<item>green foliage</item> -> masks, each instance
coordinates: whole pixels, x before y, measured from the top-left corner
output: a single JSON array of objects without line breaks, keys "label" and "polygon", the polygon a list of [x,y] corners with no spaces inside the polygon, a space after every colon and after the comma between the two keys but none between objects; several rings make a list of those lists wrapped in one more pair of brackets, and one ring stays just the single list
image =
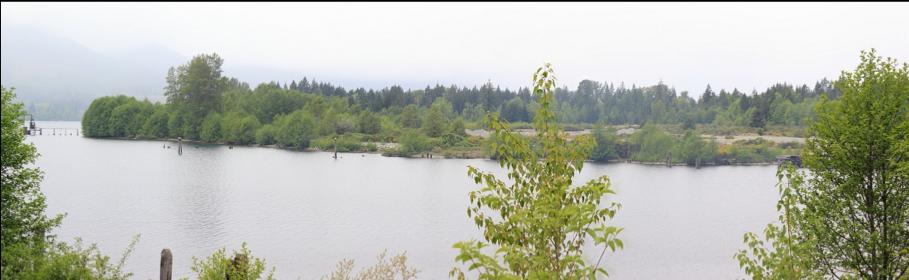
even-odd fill
[{"label": "green foliage", "polygon": [[153,112],[149,118],[145,122],[142,129],[143,133],[142,134],[149,137],[159,138],[163,138],[168,136],[168,123],[169,117],[168,112],[165,106],[154,106]]},{"label": "green foliage", "polygon": [[187,139],[198,139],[198,133],[201,126],[201,122],[197,124],[191,115],[183,115],[183,120],[182,127],[178,129],[182,130],[183,137]]},{"label": "green foliage", "polygon": [[276,118],[274,124],[277,131],[275,137],[276,143],[283,147],[302,149],[309,147],[310,141],[317,136],[315,120],[303,110],[298,110],[288,115]]},{"label": "green foliage", "polygon": [[713,122],[714,124],[722,126],[747,126],[751,120],[751,117],[754,111],[746,111],[741,108],[741,99],[737,99],[729,104],[725,110],[718,110],[718,111]]},{"label": "green foliage", "polygon": [[108,134],[108,127],[110,124],[110,114],[113,109],[111,103],[116,97],[104,97],[93,100],[89,107],[83,115],[82,120],[82,131],[85,136],[96,137]]},{"label": "green foliage", "polygon": [[778,222],[769,224],[765,230],[763,240],[753,233],[744,234],[744,242],[748,248],[743,249],[736,253],[735,257],[748,276],[755,280],[788,279],[823,279],[822,272],[811,260],[810,256],[814,247],[810,241],[803,238],[797,223],[803,214],[798,204],[798,192],[803,188],[804,180],[804,175],[795,170],[792,164],[786,163],[779,168],[777,173],[780,198],[777,204]]},{"label": "green foliage", "polygon": [[772,103],[769,107],[770,112],[767,120],[772,123],[789,125],[802,126],[815,117],[813,107],[819,100],[817,97],[809,98],[804,101],[799,103],[795,103],[786,97],[783,93],[775,92]]},{"label": "green foliage", "polygon": [[[483,141],[484,153],[490,157],[488,158],[495,160],[499,158],[498,150],[498,146],[499,140],[497,139],[495,134],[490,134],[488,138]],[[494,115],[496,113],[490,113],[490,115]]]},{"label": "green foliage", "polygon": [[170,113],[167,124],[167,130],[170,138],[184,137],[184,116],[180,111],[175,111]]},{"label": "green foliage", "polygon": [[2,231],[0,238],[2,253],[0,257],[0,265],[5,280],[15,278],[17,270],[27,268],[6,265],[17,261],[8,251],[19,246],[22,250],[40,248],[49,242],[49,236],[51,229],[60,223],[62,216],[51,218],[46,217],[44,212],[46,208],[45,197],[40,190],[40,182],[43,176],[41,171],[33,165],[37,156],[36,148],[31,144],[25,142],[24,128],[23,122],[20,118],[24,114],[21,103],[12,103],[15,96],[13,89],[8,90],[0,85],[2,96],[2,110],[0,116],[2,127],[2,147],[0,147],[0,158],[2,162],[0,177],[0,203],[2,211],[0,215],[0,227]]},{"label": "green foliage", "polygon": [[402,134],[399,143],[400,145],[398,149],[400,154],[407,156],[425,152],[430,150],[431,148],[429,139],[418,131],[411,129],[406,129]]},{"label": "green foliage", "polygon": [[361,112],[359,118],[359,122],[360,132],[368,134],[376,134],[380,132],[382,128],[381,125],[381,121],[375,113],[366,110]]},{"label": "green foliage", "polygon": [[222,118],[220,114],[216,112],[212,112],[203,120],[200,134],[200,140],[211,143],[215,143],[222,139]]},{"label": "green foliage", "polygon": [[3,230],[0,239],[2,250],[0,257],[0,264],[4,279],[10,279],[26,268],[13,265],[24,261],[19,258],[26,258],[32,254],[13,254],[15,247],[18,251],[42,248],[49,240],[48,235],[51,229],[59,224],[62,217],[48,218],[43,214],[46,207],[44,195],[41,191],[40,186],[42,174],[40,170],[32,166],[38,155],[34,145],[25,143],[24,125],[21,119],[23,112],[21,103],[12,103],[16,95],[12,90],[0,86],[2,94],[2,111],[0,115],[2,127],[2,147],[0,147],[0,158],[3,162],[0,180],[1,201],[0,226]]},{"label": "green foliage", "polygon": [[464,122],[462,118],[458,117],[451,122],[449,126],[448,133],[457,135],[463,137],[467,137],[466,128]]},{"label": "green foliage", "polygon": [[317,130],[318,135],[330,135],[335,133],[337,129],[337,125],[339,120],[338,112],[337,114],[334,109],[328,108],[321,116],[320,120],[317,121],[318,131]]},{"label": "green foliage", "polygon": [[673,145],[674,140],[672,136],[668,134],[652,123],[648,123],[630,137],[630,142],[632,146],[632,153],[631,158],[636,161],[651,162],[664,162],[669,158]]},{"label": "green foliage", "polygon": [[85,248],[78,237],[72,246],[62,242],[50,242],[38,247],[27,248],[19,244],[3,250],[8,259],[13,260],[3,271],[3,279],[86,279],[109,280],[125,280],[130,278],[133,274],[122,271],[127,259],[134,249],[139,239],[138,234],[133,239],[119,260],[115,264],[111,261],[110,257],[102,254],[95,243]]},{"label": "green foliage", "polygon": [[447,121],[445,115],[441,106],[432,106],[429,110],[423,122],[423,129],[428,136],[433,137],[438,137],[442,135],[445,131],[447,127]]},{"label": "green foliage", "polygon": [[482,121],[486,113],[486,111],[482,104],[466,104],[464,109],[462,112],[462,116],[467,120],[471,122],[478,122]]},{"label": "green foliage", "polygon": [[463,136],[457,134],[451,133],[447,133],[441,136],[441,142],[444,147],[450,147],[459,145],[467,139]]},{"label": "green foliage", "polygon": [[184,114],[184,128],[184,133],[188,138],[195,139],[192,135],[196,132],[204,117],[213,111],[219,111],[221,104],[221,95],[226,83],[221,76],[223,60],[216,54],[205,54],[195,56],[186,64],[170,68],[166,77],[165,95],[168,104],[173,104],[177,110]]},{"label": "green foliage", "polygon": [[383,251],[377,258],[377,262],[373,266],[365,268],[355,275],[353,273],[354,265],[354,261],[349,259],[345,259],[339,262],[333,272],[329,275],[324,276],[320,279],[331,280],[382,280],[399,279],[403,280],[416,279],[419,270],[410,267],[407,261],[406,252],[400,254],[387,259],[387,251]]},{"label": "green foliage", "polygon": [[276,138],[277,132],[275,126],[271,124],[261,126],[256,132],[255,137],[255,143],[262,145],[271,145],[276,143]]},{"label": "green foliage", "polygon": [[869,52],[862,52],[861,62],[853,72],[843,72],[835,85],[844,95],[837,101],[823,101],[817,110],[818,120],[809,127],[813,137],[808,140],[804,155],[806,165],[812,174],[800,199],[805,208],[800,225],[805,238],[814,241],[816,250],[813,259],[818,267],[828,272],[829,277],[845,276],[869,279],[904,279],[909,276],[909,71],[907,64],[899,64],[892,58],[880,58],[873,49]]},{"label": "green foliage", "polygon": [[234,251],[231,257],[227,256],[225,248],[218,249],[210,256],[204,259],[199,259],[193,256],[193,265],[191,269],[196,275],[196,279],[203,280],[237,279],[244,280],[274,279],[274,268],[266,272],[266,265],[264,260],[253,256],[244,241],[239,251]]},{"label": "green foliage", "polygon": [[[120,98],[100,98],[85,113],[83,120],[85,135],[89,137],[176,137],[214,141],[212,130],[202,134],[204,119],[212,113],[251,115],[262,125],[275,124],[276,118],[302,109],[316,121],[316,136],[359,132],[380,135],[385,139],[396,137],[399,128],[420,128],[429,136],[435,138],[450,132],[464,136],[456,119],[462,118],[474,126],[488,112],[498,112],[517,128],[531,120],[540,105],[532,100],[529,89],[510,90],[498,88],[491,84],[475,87],[438,86],[406,91],[397,86],[376,90],[355,89],[348,90],[326,83],[320,83],[306,79],[286,85],[273,82],[259,84],[254,90],[236,79],[222,76],[221,67],[224,62],[217,54],[200,54],[184,64],[171,68],[167,73],[165,90],[166,104],[125,101]],[[814,87],[777,84],[761,93],[755,92],[749,95],[738,91],[714,93],[709,87],[699,99],[691,98],[686,91],[679,93],[663,83],[645,87],[627,87],[582,80],[575,91],[560,87],[554,90],[553,110],[566,130],[579,129],[594,123],[609,124],[681,124],[687,129],[694,129],[696,124],[709,124],[729,130],[737,130],[748,125],[762,128],[768,125],[801,126],[815,117],[810,109],[823,96],[835,98],[841,94],[826,80],[819,81]],[[252,142],[247,135],[242,135],[242,142]],[[254,122],[245,119],[246,129]],[[207,128],[214,128],[213,122]]]},{"label": "green foliage", "polygon": [[[127,137],[146,136],[159,138],[166,137],[183,137],[189,139],[197,139],[209,142],[219,141],[223,137],[234,137],[239,141],[246,143],[252,142],[252,136],[224,134],[224,124],[217,124],[213,118],[221,112],[222,102],[225,98],[221,95],[225,89],[234,96],[238,90],[231,87],[234,80],[220,77],[220,67],[223,62],[216,54],[195,56],[189,63],[169,70],[165,94],[168,104],[158,104],[147,101],[139,101],[132,97],[121,96],[103,97],[94,100],[83,116],[83,132],[86,137]],[[228,124],[245,131],[254,122],[249,119],[239,119]]]},{"label": "green foliage", "polygon": [[[283,86],[275,82],[263,83],[250,90],[249,85],[221,75],[222,59],[215,54],[202,54],[170,70],[167,75],[165,93],[167,104],[157,104],[119,98],[100,98],[86,112],[83,123],[85,135],[89,137],[180,137],[210,142],[253,143],[266,144],[277,143],[282,133],[285,140],[283,147],[308,146],[303,140],[332,135],[347,135],[360,132],[376,136],[377,141],[390,141],[399,137],[403,128],[418,129],[431,138],[429,149],[445,152],[450,147],[465,148],[470,145],[457,144],[456,137],[444,136],[449,133],[465,137],[464,127],[476,127],[487,112],[497,112],[515,128],[533,128],[529,122],[541,107],[532,97],[529,89],[510,90],[498,88],[491,84],[470,88],[436,86],[406,91],[397,86],[376,90],[357,89],[348,90],[326,83],[320,83],[306,79]],[[786,127],[780,131],[801,133],[800,126],[815,117],[809,110],[822,96],[838,97],[839,93],[824,79],[812,88],[778,84],[761,93],[744,94],[738,91],[714,93],[709,87],[699,99],[690,98],[687,92],[676,93],[674,89],[662,83],[647,87],[626,87],[583,80],[575,91],[567,88],[554,88],[552,110],[563,129],[573,131],[590,128],[594,122],[603,125],[652,123],[670,127],[677,125],[690,129],[707,126],[728,131],[741,131],[748,125],[763,128],[767,126]],[[612,151],[621,151],[622,158],[631,155],[638,161],[664,162],[669,154],[681,148],[676,144],[666,145],[665,136],[639,151],[642,143],[619,141],[617,145],[598,145],[593,157],[597,160],[617,157]],[[290,137],[301,133],[284,133],[277,119],[301,110],[311,117],[315,124],[315,128],[292,142]],[[763,158],[746,151],[734,154],[742,159],[759,161]],[[214,113],[223,116],[219,127],[211,120],[205,125],[205,118]],[[476,157],[482,153],[482,148],[468,151]],[[260,133],[257,127],[272,125]],[[683,162],[676,155],[673,162]],[[467,150],[458,150],[463,156]]]},{"label": "green foliage", "polygon": [[153,108],[149,102],[139,102],[134,99],[131,99],[117,107],[111,112],[110,121],[109,119],[110,125],[109,135],[119,137],[136,136],[140,134],[142,126],[146,118],[153,112]]},{"label": "green foliage", "polygon": [[417,106],[413,104],[411,104],[404,107],[400,115],[399,119],[402,126],[408,128],[420,128],[420,121],[419,112]]},{"label": "green foliage", "polygon": [[768,140],[761,138],[754,138],[756,139],[743,140],[739,140],[719,152],[721,156],[736,163],[751,163],[772,162],[776,156],[783,154],[781,150],[775,147],[774,143]]},{"label": "green foliage", "polygon": [[[593,130],[592,136],[597,144],[590,158],[596,161],[605,161],[612,159],[619,158],[626,149],[630,147],[631,159],[637,161],[653,163],[664,163],[671,158],[671,163],[683,163],[689,165],[703,165],[716,163],[716,159],[730,154],[720,154],[721,148],[716,142],[703,140],[694,130],[685,130],[681,137],[672,136],[655,124],[646,124],[643,128],[626,139],[620,139],[614,128],[603,129],[599,127]],[[773,162],[780,149],[773,149],[774,154],[770,154],[766,159],[747,162]],[[741,144],[736,144],[731,147],[722,147],[728,150],[739,151]],[[772,142],[758,142],[771,146]]]},{"label": "green foliage", "polygon": [[260,125],[260,122],[252,115],[246,115],[235,112],[229,112],[223,119],[221,124],[223,136],[223,140],[229,143],[241,144],[242,145],[253,143],[255,141],[256,131]]},{"label": "green foliage", "polygon": [[594,139],[596,145],[591,155],[591,159],[595,161],[606,161],[617,158],[619,157],[618,144],[618,137],[614,128],[610,127],[603,129],[602,127],[598,127],[592,131]]},{"label": "green foliage", "polygon": [[94,100],[84,115],[82,124],[84,135],[92,137],[122,137],[139,135],[146,119],[154,112],[154,108],[152,104],[147,101],[141,102],[132,97],[120,96],[104,97]]},{"label": "green foliage", "polygon": [[688,130],[679,143],[675,146],[673,154],[673,160],[678,160],[690,165],[697,165],[699,161],[702,164],[711,161],[716,157],[717,145],[713,142],[704,141],[700,136],[692,130]]},{"label": "green foliage", "polygon": [[525,102],[518,97],[514,97],[505,104],[501,111],[501,117],[506,120],[510,122],[527,122],[531,121]]},{"label": "green foliage", "polygon": [[803,154],[810,176],[792,170],[791,165],[784,173],[789,184],[781,187],[781,198],[779,205],[781,227],[770,225],[765,232],[765,239],[772,245],[769,249],[753,234],[746,235],[745,240],[750,249],[739,252],[736,257],[749,275],[756,279],[906,279],[909,275],[909,162],[909,87],[909,64],[899,64],[891,58],[884,59],[871,52],[862,52],[861,62],[854,72],[844,72],[835,84],[843,94],[839,100],[830,102],[823,100],[816,109],[817,119],[809,128],[814,137],[809,138]]},{"label": "green foliage", "polygon": [[[338,116],[334,126],[335,129],[333,133],[340,134],[345,134],[352,133],[356,132],[358,125],[362,126],[364,124],[358,124],[359,119],[350,114],[345,113]],[[369,113],[375,118],[370,117],[365,124],[372,132],[376,133],[380,132],[382,128],[381,123],[381,119],[373,113]]]},{"label": "green foliage", "polygon": [[[320,137],[312,141],[311,146],[326,151],[333,151],[337,143],[337,152],[355,152],[368,151],[367,147],[361,143],[357,134],[353,134],[341,136],[336,135]],[[338,141],[334,141],[336,137]]]},{"label": "green foliage", "polygon": [[[55,241],[50,233],[52,229],[61,223],[62,215],[51,218],[45,216],[45,198],[39,187],[43,172],[33,166],[37,155],[35,147],[31,144],[25,143],[22,118],[23,113],[21,103],[12,103],[15,96],[13,91],[0,86],[2,94],[0,118],[2,141],[0,141],[0,159],[2,163],[0,175],[0,246],[0,279],[127,279],[131,274],[121,271],[126,259],[138,240],[138,235],[132,242],[121,260],[115,265],[111,263],[109,257],[102,255],[95,245],[83,249],[80,239],[72,246],[65,243]],[[101,125],[97,120],[111,116],[115,106],[127,98],[117,97],[102,100],[95,104],[96,108],[105,107],[94,112],[104,112],[104,117],[100,114],[89,117],[92,133],[107,133],[111,131],[109,126]],[[127,114],[121,113],[121,118]]]},{"label": "green foliage", "polygon": [[[582,256],[585,243],[589,237],[597,244],[614,250],[624,245],[616,236],[622,229],[606,224],[615,214],[619,206],[615,202],[603,209],[600,204],[606,195],[614,193],[606,176],[594,179],[581,186],[572,186],[572,179],[581,169],[593,146],[591,139],[586,137],[570,142],[555,123],[555,115],[551,110],[554,101],[553,92],[555,81],[548,63],[545,68],[540,68],[534,76],[534,93],[539,96],[541,106],[535,117],[536,143],[539,147],[534,149],[526,139],[509,131],[508,126],[493,115],[488,122],[498,142],[495,147],[500,165],[508,170],[508,179],[515,181],[510,186],[490,173],[483,172],[473,167],[468,167],[468,173],[476,183],[485,185],[482,189],[471,192],[468,214],[483,231],[484,241],[474,240],[456,243],[454,247],[460,252],[456,258],[458,262],[469,264],[468,270],[478,272],[481,279],[561,279],[594,278],[599,274],[607,275],[600,263],[588,264]],[[466,273],[455,267],[450,274],[462,279]],[[498,247],[489,255],[482,249],[491,245]]]},{"label": "green foliage", "polygon": [[244,111],[252,113],[256,118],[264,123],[271,123],[277,115],[288,114],[304,106],[307,100],[304,96],[294,91],[283,89],[273,84],[260,84],[252,93],[242,89],[225,92],[225,111]]}]

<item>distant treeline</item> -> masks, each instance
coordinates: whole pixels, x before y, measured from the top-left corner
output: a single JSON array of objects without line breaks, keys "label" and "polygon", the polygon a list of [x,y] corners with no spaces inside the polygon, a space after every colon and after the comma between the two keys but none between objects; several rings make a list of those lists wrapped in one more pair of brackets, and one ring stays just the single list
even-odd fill
[{"label": "distant treeline", "polygon": [[[692,98],[687,91],[679,92],[663,83],[645,87],[606,84],[589,80],[582,80],[576,89],[572,90],[566,87],[557,88],[555,92],[559,121],[563,123],[604,123],[616,125],[627,124],[642,124],[649,122],[664,124],[681,124],[688,123],[759,127],[767,125],[784,125],[803,126],[807,120],[813,118],[813,105],[823,94],[833,99],[841,95],[828,80],[824,79],[815,84],[813,88],[806,85],[796,87],[788,84],[777,84],[759,93],[746,94],[736,89],[732,91],[720,90],[717,94],[709,85],[698,99]],[[487,84],[477,87],[437,86],[405,91],[398,86],[377,90],[360,88],[349,90],[327,83],[312,81],[304,79],[287,84],[271,83],[271,85],[287,90],[348,98],[350,103],[377,112],[388,110],[393,112],[398,108],[413,104],[424,109],[440,98],[451,104],[453,111],[469,121],[479,121],[486,112],[499,112],[502,117],[511,122],[530,122],[538,105],[533,100],[529,88],[520,88],[515,91]]]},{"label": "distant treeline", "polygon": [[[238,79],[221,76],[222,59],[216,54],[195,56],[189,63],[168,70],[164,92],[167,102],[155,103],[124,96],[103,97],[94,100],[83,116],[84,134],[90,137],[116,137],[181,138],[211,142],[272,145],[293,148],[333,145],[333,136],[342,135],[342,150],[373,150],[374,147],[357,146],[364,142],[401,142],[403,154],[411,154],[437,147],[450,148],[478,147],[479,142],[465,134],[465,126],[477,126],[488,112],[498,113],[505,121],[521,123],[531,121],[539,105],[532,97],[528,88],[504,89],[487,84],[479,87],[436,86],[418,90],[404,90],[398,86],[377,90],[356,89],[348,90],[331,84],[304,79],[284,84],[273,82],[260,84],[253,89]],[[840,95],[827,80],[820,81],[814,87],[779,84],[761,93],[745,94],[736,90],[714,93],[710,87],[696,100],[684,92],[680,94],[662,83],[647,87],[613,85],[583,80],[576,90],[556,88],[557,118],[566,125],[642,124],[647,123],[679,126],[689,130],[699,123],[727,127],[763,127],[767,125],[801,126],[813,117],[813,105],[824,95],[834,99]]]},{"label": "distant treeline", "polygon": [[[767,125],[783,125],[802,126],[813,117],[813,106],[823,94],[832,99],[841,96],[829,80],[823,79],[811,87],[804,85],[797,87],[782,83],[774,85],[762,92],[744,93],[738,90],[715,92],[709,85],[698,99],[692,98],[687,91],[679,92],[663,83],[644,87],[607,84],[583,79],[575,90],[565,87],[557,88],[555,92],[559,121],[563,123],[604,123],[616,125],[627,124],[642,124],[649,122],[664,124],[680,124],[689,123],[760,127]],[[305,79],[283,84],[273,82],[268,84],[285,90],[348,98],[351,105],[355,104],[375,112],[387,111],[394,112],[407,105],[415,105],[421,108],[427,108],[440,99],[449,103],[455,113],[470,121],[480,121],[486,112],[499,112],[502,117],[511,122],[530,122],[533,118],[534,112],[539,105],[534,102],[528,87],[511,90],[487,84],[477,87],[437,86],[405,91],[399,85],[378,90],[359,88],[351,91],[331,84]]]}]

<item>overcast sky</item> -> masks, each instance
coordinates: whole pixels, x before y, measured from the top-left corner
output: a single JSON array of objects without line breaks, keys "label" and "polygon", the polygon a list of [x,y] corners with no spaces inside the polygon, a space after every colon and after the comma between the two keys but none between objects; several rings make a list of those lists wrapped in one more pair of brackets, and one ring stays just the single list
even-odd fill
[{"label": "overcast sky", "polygon": [[99,52],[116,52],[151,44],[165,46],[187,57],[204,52],[218,52],[227,64],[248,65],[296,72],[353,87],[359,85],[344,81],[371,81],[415,87],[431,84],[479,85],[489,80],[503,87],[527,86],[532,72],[544,62],[552,62],[561,83],[573,88],[583,79],[650,86],[661,80],[680,91],[687,90],[697,97],[709,82],[715,89],[762,90],[775,82],[812,83],[824,77],[836,78],[841,70],[855,68],[860,50],[875,47],[881,55],[894,57],[903,62],[909,62],[909,4],[903,3],[562,3],[148,3],[2,3],[2,25],[38,28],[57,36],[68,38]]}]

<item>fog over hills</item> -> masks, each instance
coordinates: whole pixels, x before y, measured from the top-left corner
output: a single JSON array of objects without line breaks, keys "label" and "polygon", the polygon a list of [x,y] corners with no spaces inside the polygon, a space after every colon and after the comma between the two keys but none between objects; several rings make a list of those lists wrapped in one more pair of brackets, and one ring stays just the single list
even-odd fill
[{"label": "fog over hills", "polygon": [[[80,120],[84,111],[96,97],[120,94],[157,101],[163,101],[163,89],[168,68],[186,63],[193,54],[184,55],[161,45],[145,45],[118,52],[98,52],[67,38],[54,35],[37,28],[2,26],[2,74],[0,78],[4,87],[15,87],[18,100],[25,103],[27,111],[39,120]],[[222,55],[225,60],[223,75],[238,78],[254,87],[259,83],[277,81],[284,83],[302,79],[306,73],[295,71],[230,63],[232,58]],[[421,88],[432,83],[400,81],[384,81],[326,75],[328,76],[307,76],[311,79],[328,82],[349,88],[361,87],[378,89],[397,84],[413,88]]]},{"label": "fog over hills", "polygon": [[[662,82],[696,97],[703,93],[708,83],[713,90],[762,90],[779,83],[812,84],[823,78],[834,79],[841,70],[853,68],[860,51],[875,48],[880,54],[906,61],[908,42],[906,4],[841,3],[825,5],[823,9],[808,3],[773,4],[769,3],[727,4],[685,3],[664,4],[598,3],[575,4],[541,3],[476,5],[467,3],[412,4],[406,3],[247,3],[212,6],[203,3],[167,4],[84,3],[72,5],[2,2],[2,84],[17,89],[22,101],[85,106],[93,96],[120,94],[160,98],[167,67],[184,63],[196,54],[216,52],[224,59],[224,74],[256,86],[259,82],[276,81],[284,83],[305,77],[350,89],[361,87],[377,89],[395,85],[416,90],[437,84],[473,87],[489,82],[511,90],[528,85],[532,71],[547,61],[556,67],[560,86],[575,87],[583,80],[642,86]],[[52,115],[78,116],[78,108],[44,111],[37,105],[38,118],[58,118]]]},{"label": "fog over hills", "polygon": [[[96,97],[121,94],[157,101],[163,101],[162,93],[168,68],[188,62],[189,57],[162,46],[146,45],[119,52],[101,53],[88,48],[72,40],[50,34],[38,29],[3,26],[2,31],[2,65],[0,79],[4,87],[15,87],[18,99],[26,104],[26,110],[40,120],[79,120],[91,101]],[[224,75],[235,77],[252,85],[269,81],[286,81],[303,78],[302,73],[230,64],[230,58],[225,57]]]},{"label": "fog over hills", "polygon": [[157,46],[146,46],[120,53],[98,53],[71,40],[51,35],[36,29],[3,27],[2,33],[2,74],[0,78],[4,87],[15,87],[18,99],[26,103],[27,110],[38,119],[51,120],[72,120],[81,118],[81,114],[94,97],[116,94],[123,94],[141,97],[148,97],[153,100],[160,99],[166,73],[168,67],[182,63],[186,58],[171,50]]}]

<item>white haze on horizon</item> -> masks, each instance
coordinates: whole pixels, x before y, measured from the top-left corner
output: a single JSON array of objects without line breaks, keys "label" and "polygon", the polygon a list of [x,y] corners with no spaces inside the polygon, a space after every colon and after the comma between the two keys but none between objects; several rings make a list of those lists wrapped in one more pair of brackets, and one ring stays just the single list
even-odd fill
[{"label": "white haze on horizon", "polygon": [[851,70],[857,65],[860,51],[875,47],[881,55],[894,57],[905,63],[909,58],[909,3],[901,3],[2,3],[2,26],[30,28],[73,41],[98,53],[115,54],[150,46],[171,51],[185,58],[201,53],[216,52],[225,59],[225,73],[242,66],[247,70],[237,77],[254,85],[270,78],[284,82],[306,76],[352,88],[358,87],[377,88],[398,84],[411,89],[433,84],[471,86],[488,82],[512,89],[529,86],[530,74],[544,62],[552,62],[561,85],[574,89],[582,79],[642,86],[662,82],[697,98],[708,83],[715,90],[761,91],[778,82],[811,85],[822,78],[835,79],[842,70]]}]

